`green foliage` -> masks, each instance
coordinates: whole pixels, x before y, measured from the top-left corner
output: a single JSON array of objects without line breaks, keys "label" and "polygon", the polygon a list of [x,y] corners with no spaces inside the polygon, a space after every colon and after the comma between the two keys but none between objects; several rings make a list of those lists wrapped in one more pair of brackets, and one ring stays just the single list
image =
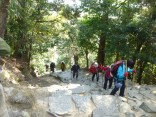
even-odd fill
[{"label": "green foliage", "polygon": [[105,50],[101,53],[105,55],[105,64],[109,65],[115,61],[119,59],[124,59],[131,58],[136,61],[142,61],[142,63],[148,63],[142,68],[143,64],[139,64],[136,62],[136,66],[142,74],[137,76],[138,77],[142,76],[141,82],[149,84],[155,83],[155,73],[156,75],[155,66],[156,51],[155,42],[156,33],[155,26],[156,12],[155,2],[151,0],[140,1],[136,0],[127,1],[105,0],[81,0],[81,7],[65,5],[62,0],[55,0],[49,4],[46,0],[12,0],[8,10],[9,12],[7,24],[7,30],[5,36],[7,43],[11,46],[12,50],[14,56],[26,58],[40,73],[44,72],[44,66],[46,61],[50,62],[54,60],[54,56],[53,52],[49,52],[49,48],[53,50],[56,46],[59,57],[57,60],[58,68],[62,60],[65,61],[67,68],[70,68],[71,64],[75,62],[74,57],[79,59],[80,66],[85,67],[85,63],[94,61],[99,55],[97,54],[100,43],[100,39],[106,41],[105,45],[101,45],[102,49]]},{"label": "green foliage", "polygon": [[143,74],[143,78],[142,83],[144,84],[153,85],[151,84],[156,84],[156,65],[154,64],[148,63],[145,69],[145,72]]},{"label": "green foliage", "polygon": [[35,70],[36,71],[40,74],[41,74],[45,72],[45,63],[48,61],[45,61],[45,60],[47,56],[46,56],[43,54],[37,54],[33,56],[33,59],[30,64],[30,67],[33,67]]},{"label": "green foliage", "polygon": [[90,24],[92,24],[89,20],[85,20],[81,22],[79,28],[80,31],[79,32],[78,43],[79,41],[79,46],[85,48],[84,50],[87,49],[91,51],[95,51],[97,49],[98,41],[97,37],[94,35],[94,32],[93,27],[90,26]]},{"label": "green foliage", "polygon": [[11,53],[11,49],[9,45],[4,41],[6,40],[3,40],[0,36],[0,56],[5,56],[10,54]]}]

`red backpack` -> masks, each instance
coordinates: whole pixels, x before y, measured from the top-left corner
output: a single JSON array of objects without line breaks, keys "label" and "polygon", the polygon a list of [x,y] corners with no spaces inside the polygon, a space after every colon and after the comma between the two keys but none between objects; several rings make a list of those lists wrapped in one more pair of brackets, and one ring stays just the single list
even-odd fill
[{"label": "red backpack", "polygon": [[121,60],[119,61],[118,61],[111,66],[111,71],[110,69],[112,76],[113,74],[113,78],[115,76],[116,78],[118,67],[123,64],[123,61]]}]

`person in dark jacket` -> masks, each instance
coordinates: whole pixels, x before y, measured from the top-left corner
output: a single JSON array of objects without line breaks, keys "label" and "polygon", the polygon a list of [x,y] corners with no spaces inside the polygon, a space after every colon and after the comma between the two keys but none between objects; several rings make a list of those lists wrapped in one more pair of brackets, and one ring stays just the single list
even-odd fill
[{"label": "person in dark jacket", "polygon": [[49,66],[48,64],[45,64],[46,72],[48,72]]},{"label": "person in dark jacket", "polygon": [[71,70],[73,73],[73,77],[74,79],[76,75],[76,80],[78,78],[78,74],[80,69],[80,65],[79,67],[78,63],[76,63],[72,66]]},{"label": "person in dark jacket", "polygon": [[53,62],[51,62],[50,67],[50,71],[54,73],[55,63]]}]

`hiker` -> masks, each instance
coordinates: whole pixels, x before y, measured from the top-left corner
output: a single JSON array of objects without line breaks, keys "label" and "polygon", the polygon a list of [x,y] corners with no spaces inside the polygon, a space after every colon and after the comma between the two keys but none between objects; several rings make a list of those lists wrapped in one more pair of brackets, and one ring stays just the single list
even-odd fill
[{"label": "hiker", "polygon": [[54,73],[55,63],[53,62],[51,62],[50,66],[50,70],[53,74]]},{"label": "hiker", "polygon": [[61,63],[61,68],[62,72],[65,71],[65,62],[63,60]]},{"label": "hiker", "polygon": [[112,73],[111,75],[111,70],[109,66],[103,66],[102,70],[103,72],[104,74],[105,72],[105,80],[103,88],[106,90],[107,88],[107,84],[109,81],[109,89],[112,87],[113,77]]},{"label": "hiker", "polygon": [[96,76],[97,82],[98,84],[99,78],[99,74],[98,70],[99,72],[98,63],[94,62],[93,62],[90,67],[89,70],[90,73],[92,73],[92,81],[94,81],[94,77]]},{"label": "hiker", "polygon": [[49,66],[48,64],[45,64],[46,72],[48,72]]},{"label": "hiker", "polygon": [[121,63],[118,67],[116,71],[117,71],[116,74],[113,74],[112,70],[111,73],[112,73],[114,78],[116,78],[115,86],[111,93],[109,94],[111,95],[115,95],[118,90],[120,89],[120,91],[119,95],[123,97],[124,97],[125,85],[125,81],[127,76],[128,78],[128,73],[132,72],[135,73],[136,73],[136,70],[133,70],[134,64],[135,63],[131,60],[127,60],[127,63],[128,71],[126,71],[126,66],[124,61],[121,61]]},{"label": "hiker", "polygon": [[98,65],[98,71],[99,73],[103,73],[103,69],[104,67],[100,62]]},{"label": "hiker", "polygon": [[71,70],[73,74],[73,78],[75,78],[76,75],[76,80],[78,78],[78,74],[80,69],[80,67],[77,62],[72,66]]}]

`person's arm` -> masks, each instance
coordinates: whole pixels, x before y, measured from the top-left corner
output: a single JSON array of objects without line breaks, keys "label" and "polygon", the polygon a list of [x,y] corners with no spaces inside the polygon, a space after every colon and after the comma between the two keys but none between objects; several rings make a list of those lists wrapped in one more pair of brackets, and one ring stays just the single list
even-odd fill
[{"label": "person's arm", "polygon": [[73,65],[71,68],[71,71],[73,71]]},{"label": "person's arm", "polygon": [[134,72],[133,71],[133,69],[128,68],[128,73]]},{"label": "person's arm", "polygon": [[80,66],[78,64],[78,68],[80,71]]},{"label": "person's arm", "polygon": [[110,69],[110,68],[106,66],[105,68],[104,66],[104,71],[106,71]]}]

